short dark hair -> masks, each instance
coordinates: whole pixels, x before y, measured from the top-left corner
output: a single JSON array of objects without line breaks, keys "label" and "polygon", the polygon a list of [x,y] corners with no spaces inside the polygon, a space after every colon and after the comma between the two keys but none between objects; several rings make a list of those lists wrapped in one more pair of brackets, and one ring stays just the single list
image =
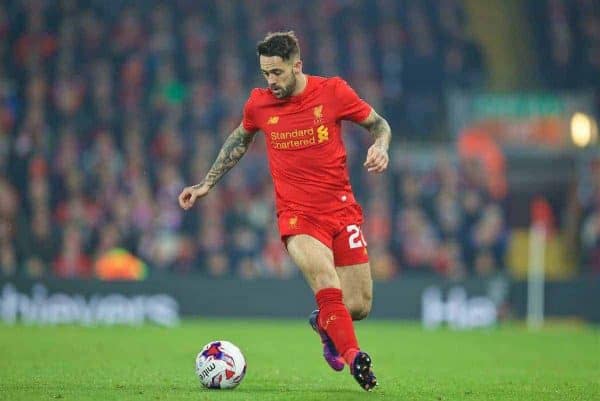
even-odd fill
[{"label": "short dark hair", "polygon": [[266,36],[257,46],[257,54],[269,57],[275,56],[279,56],[285,61],[289,60],[296,57],[300,58],[300,50],[298,40],[293,30],[285,32],[269,32]]}]

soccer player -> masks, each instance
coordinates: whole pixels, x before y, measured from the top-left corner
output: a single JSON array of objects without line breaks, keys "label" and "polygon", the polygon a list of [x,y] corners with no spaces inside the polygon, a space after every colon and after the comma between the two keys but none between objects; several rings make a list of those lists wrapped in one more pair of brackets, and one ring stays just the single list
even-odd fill
[{"label": "soccer player", "polygon": [[309,321],[322,340],[324,357],[333,370],[340,371],[347,364],[356,381],[366,390],[372,390],[377,385],[370,356],[359,348],[352,321],[365,318],[370,313],[372,298],[372,281],[366,243],[361,230],[362,211],[352,192],[346,164],[346,153],[341,134],[341,120],[350,120],[366,128],[375,140],[368,150],[364,166],[369,172],[380,173],[387,169],[391,132],[389,124],[340,77],[326,78],[303,73],[298,42],[294,31],[270,33],[257,46],[261,72],[269,85],[266,89],[253,89],[243,111],[243,121],[227,138],[209,172],[199,184],[184,188],[179,196],[180,206],[187,211],[197,200],[207,195],[221,177],[243,157],[258,130],[265,134],[270,169],[274,185],[278,223],[282,242],[314,292],[318,308],[310,316]]}]

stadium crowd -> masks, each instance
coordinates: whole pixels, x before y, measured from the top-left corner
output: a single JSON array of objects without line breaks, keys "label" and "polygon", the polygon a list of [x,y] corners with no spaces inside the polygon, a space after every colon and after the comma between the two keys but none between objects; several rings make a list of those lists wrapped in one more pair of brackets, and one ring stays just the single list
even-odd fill
[{"label": "stadium crowd", "polygon": [[[109,250],[124,249],[149,264],[151,272],[201,273],[208,276],[269,277],[287,278],[297,274],[281,245],[275,224],[271,182],[265,159],[264,140],[259,139],[243,159],[199,206],[184,214],[177,204],[177,196],[184,184],[199,182],[210,166],[225,136],[240,122],[243,104],[251,87],[264,85],[256,64],[255,44],[266,32],[293,26],[301,40],[305,72],[324,75],[341,75],[393,125],[397,140],[430,140],[443,122],[441,92],[453,88],[474,89],[484,84],[486,75],[481,51],[465,32],[465,14],[460,1],[426,2],[312,0],[288,3],[268,0],[139,2],[11,0],[0,3],[0,262],[0,274],[26,276],[95,277],[94,263]],[[348,125],[345,134],[354,189],[363,202],[367,220],[365,228],[376,279],[389,279],[405,271],[432,272],[458,278],[470,273],[485,275],[503,268],[507,234],[501,200],[490,196],[482,170],[474,161],[458,161],[448,154],[422,168],[397,154],[389,175],[369,176],[361,166],[370,138],[361,129]]]},{"label": "stadium crowd", "polygon": [[[561,91],[583,90],[593,92],[596,105],[596,116],[600,116],[600,4],[593,0],[545,0],[541,1],[531,0],[529,4],[529,14],[535,34],[535,47],[538,51],[539,71],[545,87]],[[587,157],[580,167],[578,177],[577,194],[574,208],[578,223],[573,239],[574,244],[578,251],[578,262],[588,271],[600,273],[600,177],[599,160],[597,156]]]},{"label": "stadium crowd", "polygon": [[579,0],[575,1],[563,0],[530,0],[529,5],[529,14],[535,34],[535,47],[538,51],[539,71],[544,81],[544,85],[553,89],[566,90],[581,89],[598,91],[600,87],[600,6],[596,0]]},{"label": "stadium crowd", "polygon": [[579,240],[580,258],[581,263],[587,270],[596,274],[600,274],[600,157],[595,155],[585,162],[580,165],[579,177],[579,181],[577,189],[576,206],[577,213],[580,223],[579,231],[576,236]]}]

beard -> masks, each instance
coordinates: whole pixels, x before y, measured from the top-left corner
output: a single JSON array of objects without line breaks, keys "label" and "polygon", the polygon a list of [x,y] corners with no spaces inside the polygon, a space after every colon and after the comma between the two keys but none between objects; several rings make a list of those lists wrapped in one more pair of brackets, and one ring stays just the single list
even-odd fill
[{"label": "beard", "polygon": [[280,99],[288,97],[293,93],[296,88],[297,82],[296,76],[293,73],[291,77],[291,81],[288,85],[282,86],[271,86],[270,88],[273,93],[276,97]]}]

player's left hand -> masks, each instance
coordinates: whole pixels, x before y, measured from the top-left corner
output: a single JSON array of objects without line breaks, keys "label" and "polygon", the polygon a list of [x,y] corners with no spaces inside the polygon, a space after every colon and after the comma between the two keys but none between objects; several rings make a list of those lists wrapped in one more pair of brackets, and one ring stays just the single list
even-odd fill
[{"label": "player's left hand", "polygon": [[377,144],[373,144],[368,150],[366,159],[363,165],[367,168],[368,172],[380,173],[386,170],[389,162],[388,150]]}]

